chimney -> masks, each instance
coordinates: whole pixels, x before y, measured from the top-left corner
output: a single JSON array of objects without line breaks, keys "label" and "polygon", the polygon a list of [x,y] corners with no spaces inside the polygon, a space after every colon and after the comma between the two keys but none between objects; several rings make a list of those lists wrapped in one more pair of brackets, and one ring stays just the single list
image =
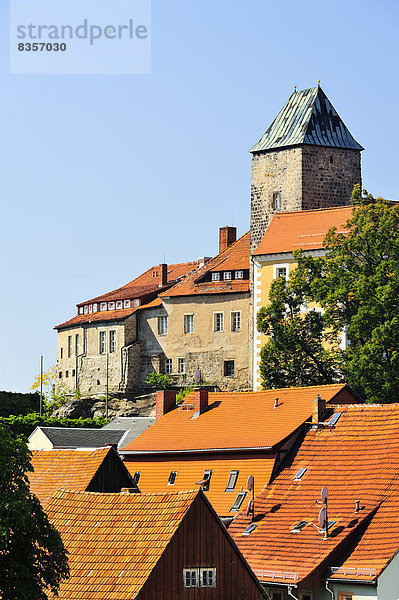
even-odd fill
[{"label": "chimney", "polygon": [[312,412],[312,424],[316,424],[322,421],[324,417],[326,410],[326,401],[321,398],[320,394],[318,394],[316,398],[313,399]]},{"label": "chimney", "polygon": [[176,391],[172,390],[162,390],[156,392],[156,421],[160,418],[165,414],[171,411],[176,405]]},{"label": "chimney", "polygon": [[192,418],[197,418],[204,410],[208,405],[208,390],[202,389],[195,389],[192,393],[192,397],[194,401],[194,417]]},{"label": "chimney", "polygon": [[236,241],[236,227],[225,226],[219,229],[219,254],[223,251],[233,243]]},{"label": "chimney", "polygon": [[166,285],[167,283],[167,275],[168,265],[164,263],[160,264],[159,267],[160,272],[159,279],[159,287],[162,287]]}]

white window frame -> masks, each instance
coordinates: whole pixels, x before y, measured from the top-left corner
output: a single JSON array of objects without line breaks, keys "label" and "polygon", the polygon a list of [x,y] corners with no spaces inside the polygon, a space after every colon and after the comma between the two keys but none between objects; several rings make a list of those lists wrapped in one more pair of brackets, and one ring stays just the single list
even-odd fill
[{"label": "white window frame", "polygon": [[212,272],[212,281],[220,281],[220,273],[218,272]]},{"label": "white window frame", "polygon": [[[215,588],[216,586],[216,568],[214,567],[202,567],[199,569],[200,573],[200,587]],[[208,579],[210,574],[211,574],[210,580],[209,584]],[[208,580],[205,584],[204,579]]]},{"label": "white window frame", "polygon": [[[280,210],[281,208],[281,193],[280,191],[276,191],[272,193],[272,204],[273,210]],[[278,199],[278,203],[277,201]]]},{"label": "white window frame", "polygon": [[[230,315],[231,315],[230,319],[231,331],[233,332],[237,332],[241,331],[241,312],[240,310],[238,311],[231,311]],[[238,327],[237,327],[234,325],[235,321],[235,315],[238,315]]]},{"label": "white window frame", "polygon": [[72,335],[68,335],[67,352],[67,354],[68,358],[72,357]]},{"label": "white window frame", "polygon": [[139,307],[140,305],[140,299],[137,299],[137,298],[133,300],[133,307]]},{"label": "white window frame", "polygon": [[181,374],[185,374],[186,372],[186,364],[185,357],[178,357],[178,373]]},{"label": "white window frame", "polygon": [[236,271],[235,272],[235,279],[242,279],[244,278],[244,274],[243,270],[238,270]]},{"label": "white window frame", "polygon": [[84,309],[83,307],[79,307],[79,312],[80,316],[82,313],[83,315]]},{"label": "white window frame", "polygon": [[[213,313],[214,329],[214,333],[219,333],[224,331],[224,312],[219,311]],[[219,318],[219,323],[218,321]]]},{"label": "white window frame", "polygon": [[100,311],[106,311],[107,309],[107,302],[101,302],[100,305]]},{"label": "white window frame", "polygon": [[131,304],[130,299],[126,299],[128,300],[124,300],[124,307],[125,309],[130,308]]},{"label": "white window frame", "polygon": [[110,301],[109,303],[108,301],[108,310],[115,310],[115,303],[114,301]]},{"label": "white window frame", "polygon": [[183,326],[184,334],[190,334],[194,333],[194,314],[192,313],[188,313],[183,315]]},{"label": "white window frame", "polygon": [[282,263],[278,264],[273,264],[273,279],[277,279],[279,277],[278,274],[278,270],[281,269],[285,269],[286,271],[285,279],[288,280],[289,270],[289,263]]},{"label": "white window frame", "polygon": [[123,308],[123,303],[120,299],[120,301],[116,301],[116,309],[119,310]]},{"label": "white window frame", "polygon": [[223,274],[223,279],[226,280],[231,280],[232,278],[232,272],[230,271],[224,271]]},{"label": "white window frame", "polygon": [[94,303],[93,306],[93,313],[97,312],[97,303]]},{"label": "white window frame", "polygon": [[99,352],[101,355],[105,355],[107,350],[106,345],[106,331],[104,330],[99,332]]},{"label": "white window frame", "polygon": [[86,304],[84,307],[84,314],[88,314],[89,310],[88,311],[88,307]]},{"label": "white window frame", "polygon": [[110,330],[109,335],[109,351],[110,353],[114,353],[116,350],[116,330]]},{"label": "white window frame", "polygon": [[89,306],[89,314],[92,314],[93,310],[93,306],[91,303]]},{"label": "white window frame", "polygon": [[162,316],[158,316],[158,334],[161,335],[166,335],[168,332],[168,325],[167,316],[165,315],[160,315]]},{"label": "white window frame", "polygon": [[[199,569],[197,568],[184,568],[183,571],[183,584],[185,588],[195,588],[199,587]],[[189,575],[189,580],[191,581],[188,581],[187,576],[188,573]]]},{"label": "white window frame", "polygon": [[165,373],[169,375],[170,374],[172,374],[173,370],[173,360],[170,358],[166,358],[165,363]]}]

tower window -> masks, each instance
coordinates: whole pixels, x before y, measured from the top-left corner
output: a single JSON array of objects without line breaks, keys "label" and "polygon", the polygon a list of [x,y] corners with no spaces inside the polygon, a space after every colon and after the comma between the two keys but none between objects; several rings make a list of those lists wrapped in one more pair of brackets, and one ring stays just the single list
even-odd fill
[{"label": "tower window", "polygon": [[234,365],[234,360],[227,360],[229,361],[224,361],[224,376],[234,376],[234,370],[235,372]]},{"label": "tower window", "polygon": [[274,210],[278,210],[281,209],[281,196],[280,192],[274,192],[273,195],[273,208]]},{"label": "tower window", "polygon": [[333,164],[334,160],[333,162],[333,156],[330,156],[329,159],[330,164]]}]

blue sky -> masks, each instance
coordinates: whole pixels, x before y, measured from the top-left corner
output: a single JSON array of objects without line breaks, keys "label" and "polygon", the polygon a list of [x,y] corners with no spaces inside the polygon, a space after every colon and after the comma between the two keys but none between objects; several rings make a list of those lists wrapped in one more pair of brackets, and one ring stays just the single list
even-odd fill
[{"label": "blue sky", "polygon": [[0,248],[1,288],[0,390],[27,391],[38,371],[40,353],[45,356],[45,368],[56,361],[56,335],[52,326],[74,316],[76,303],[124,284],[154,264],[178,262],[217,253],[218,227],[233,223],[242,235],[249,227],[250,189],[250,147],[260,138],[297,84],[298,90],[320,84],[354,136],[366,149],[362,156],[364,186],[372,193],[399,200],[397,180],[398,16],[398,2],[385,0],[287,1],[279,3],[263,0],[200,2],[152,0],[152,71],[150,75],[10,75],[9,63],[8,7],[4,1],[0,8],[1,93],[0,98],[1,134],[0,138],[2,199]]}]

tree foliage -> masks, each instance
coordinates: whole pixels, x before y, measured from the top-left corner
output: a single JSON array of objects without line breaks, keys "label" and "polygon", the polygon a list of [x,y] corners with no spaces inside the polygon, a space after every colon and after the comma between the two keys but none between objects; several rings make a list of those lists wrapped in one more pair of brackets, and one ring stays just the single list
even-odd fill
[{"label": "tree foliage", "polygon": [[68,576],[67,555],[60,536],[50,523],[37,498],[30,493],[27,472],[33,470],[30,460],[30,453],[22,437],[14,438],[8,428],[0,427],[0,596],[2,600],[47,600],[46,589],[56,592],[62,579]]},{"label": "tree foliage", "polygon": [[40,416],[39,413],[32,413],[32,414],[4,417],[0,417],[0,427],[5,426],[10,429],[12,434],[15,436],[21,435],[28,436],[32,433],[37,426],[50,427],[64,427],[97,428],[102,427],[108,423],[106,419],[100,418],[94,419],[81,417],[76,419],[66,418],[57,418],[46,416]]},{"label": "tree foliage", "polygon": [[[346,232],[329,231],[324,242],[326,257],[313,258],[300,252],[296,255],[298,265],[286,286],[277,281],[273,283],[270,294],[270,305],[259,314],[258,328],[265,333],[273,331],[273,336],[262,351],[261,370],[266,386],[269,382],[274,369],[266,363],[274,344],[284,353],[280,358],[284,366],[286,360],[300,364],[301,358],[300,349],[307,329],[314,340],[307,339],[308,346],[314,343],[330,368],[330,381],[336,381],[343,377],[359,393],[371,402],[397,402],[399,387],[399,207],[381,198],[375,199],[356,186],[352,196],[353,214],[345,226]],[[314,303],[323,308],[324,314],[318,317],[318,329],[310,329],[307,324],[309,312],[301,317],[299,303]],[[284,377],[285,385],[311,385],[321,371],[316,364],[304,377],[297,375],[299,367],[295,369],[293,380]],[[281,313],[281,306],[290,306],[290,298],[293,294],[297,299],[293,318],[290,311],[283,315],[280,330],[274,322]],[[351,344],[341,353],[337,347],[344,328]],[[327,344],[321,344],[320,329],[326,332]],[[280,305],[280,314],[274,307],[276,294]],[[329,383],[328,376],[323,382]]]}]

